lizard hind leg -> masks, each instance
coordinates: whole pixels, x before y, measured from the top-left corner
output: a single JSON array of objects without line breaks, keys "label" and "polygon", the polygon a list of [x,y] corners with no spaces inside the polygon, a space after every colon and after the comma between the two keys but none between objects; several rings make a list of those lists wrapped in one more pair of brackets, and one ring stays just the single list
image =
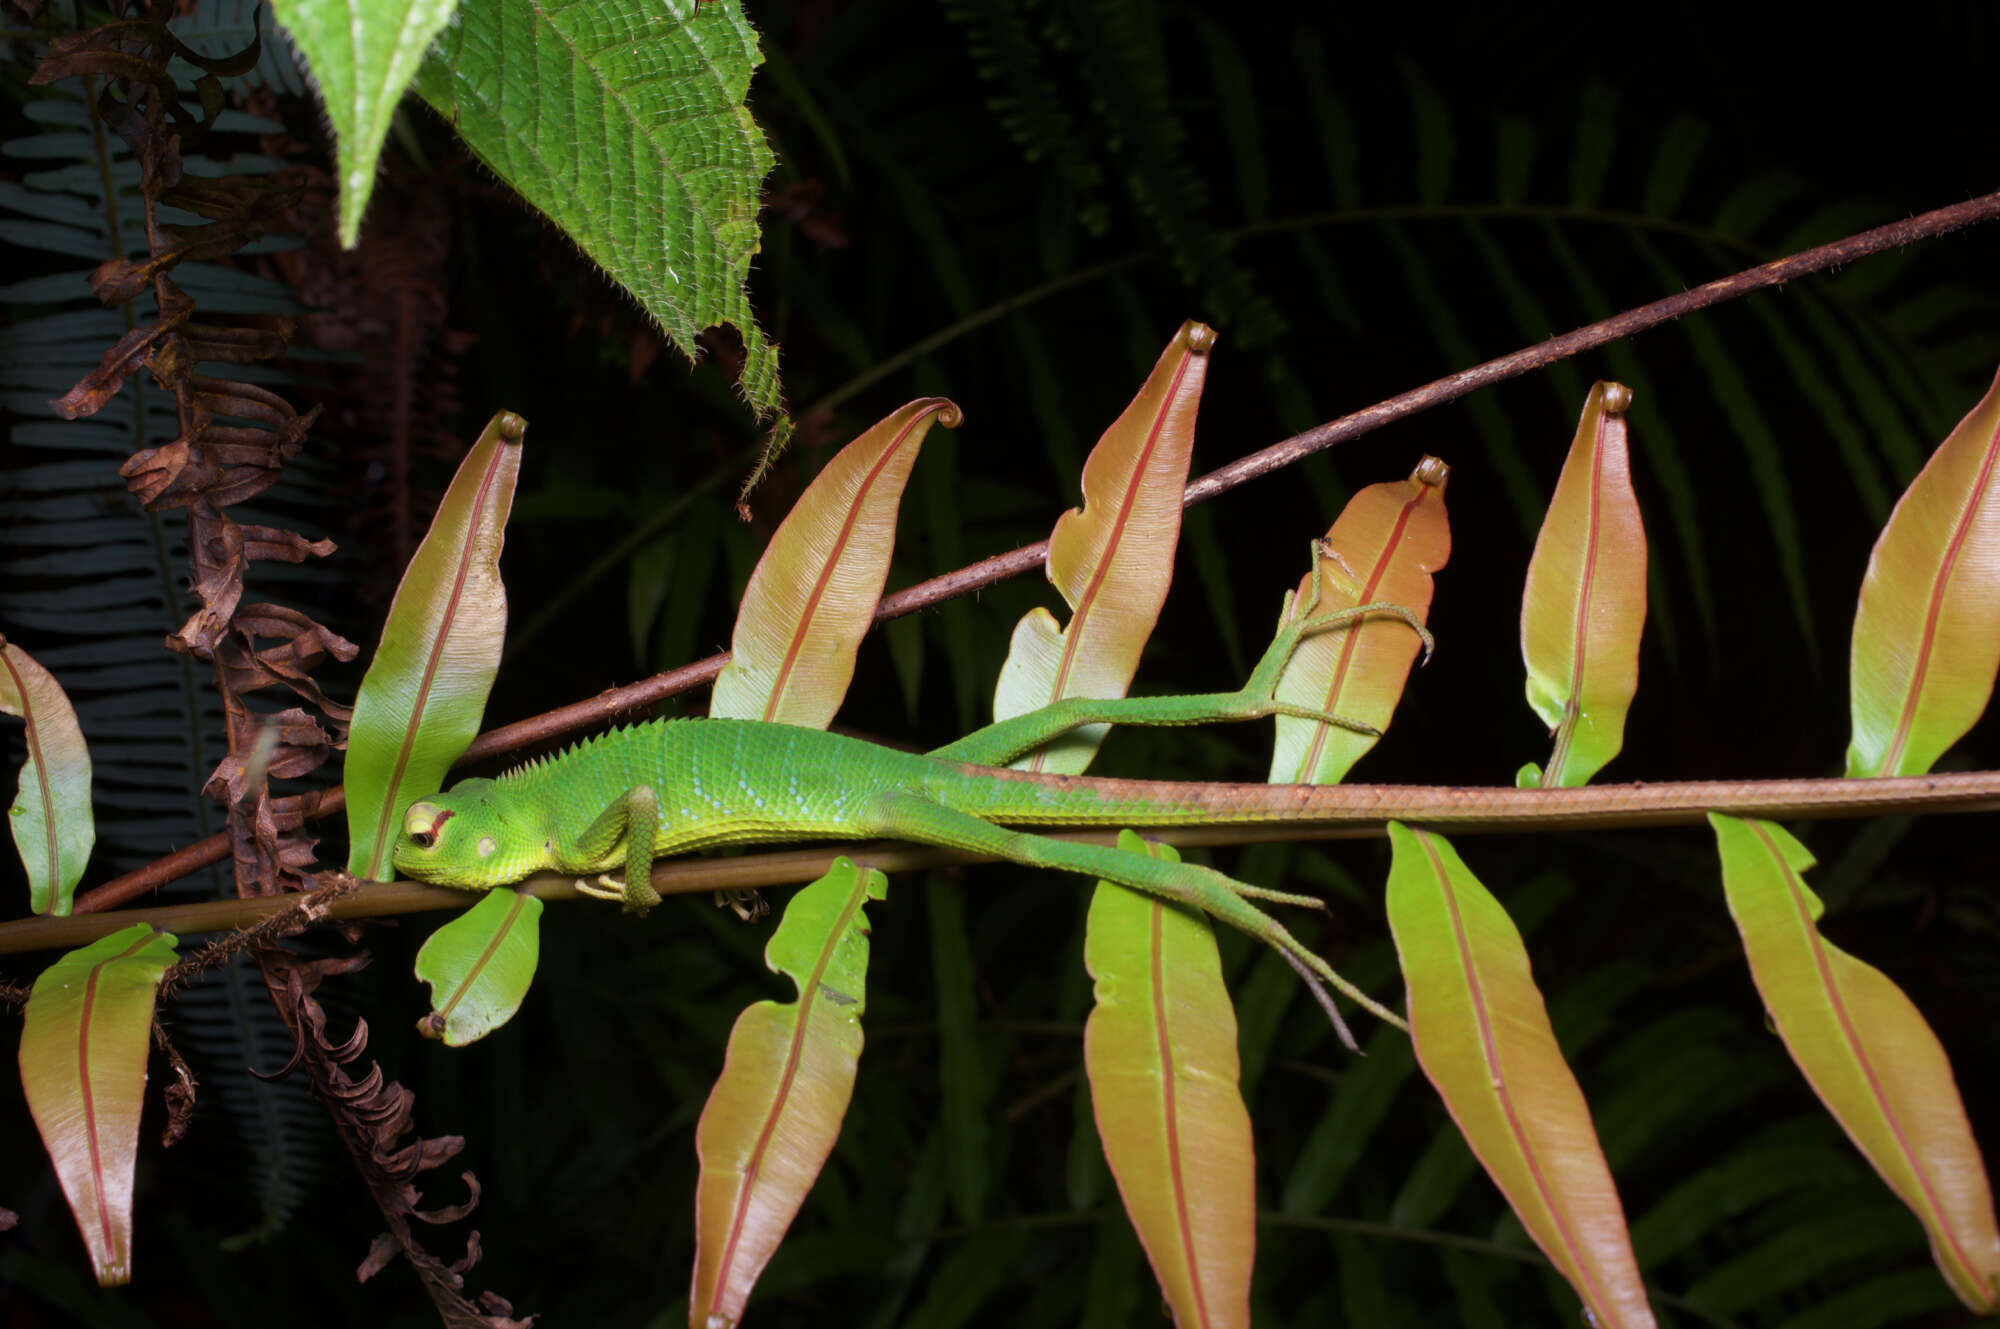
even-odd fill
[{"label": "lizard hind leg", "polygon": [[1305,902],[1321,908],[1320,903],[1248,886],[1210,868],[1193,864],[1173,863],[1098,845],[1080,844],[995,826],[973,815],[912,794],[898,792],[881,795],[864,811],[871,831],[899,839],[973,851],[1031,867],[1049,868],[1112,881],[1151,895],[1191,907],[1240,930],[1280,952],[1305,979],[1349,1047],[1355,1046],[1324,988],[1331,985],[1377,1017],[1407,1030],[1404,1020],[1352,984],[1247,897],[1274,898],[1284,902]]}]

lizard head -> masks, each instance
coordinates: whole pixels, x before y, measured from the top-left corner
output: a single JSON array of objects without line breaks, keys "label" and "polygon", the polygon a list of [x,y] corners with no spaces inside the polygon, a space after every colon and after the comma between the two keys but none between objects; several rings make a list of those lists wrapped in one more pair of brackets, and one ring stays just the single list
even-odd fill
[{"label": "lizard head", "polygon": [[523,854],[519,835],[510,835],[503,816],[486,794],[493,781],[474,778],[414,803],[407,810],[392,854],[395,868],[413,878],[453,887],[482,888],[518,881],[546,864],[542,857]]}]

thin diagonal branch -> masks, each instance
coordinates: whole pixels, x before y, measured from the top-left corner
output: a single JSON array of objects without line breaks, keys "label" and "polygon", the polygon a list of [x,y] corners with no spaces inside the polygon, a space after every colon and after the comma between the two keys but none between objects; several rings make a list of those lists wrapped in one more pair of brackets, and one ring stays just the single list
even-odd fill
[{"label": "thin diagonal branch", "polygon": [[[1189,482],[1184,503],[1197,504],[1309,455],[1468,394],[1718,304],[1871,255],[2000,217],[2000,190],[1962,203],[1876,228],[1710,282],[1445,377],[1281,441]],[[460,764],[469,764],[547,744],[580,731],[607,724],[712,680],[731,657],[725,652],[482,734],[468,749]],[[1048,552],[1044,541],[988,558],[883,598],[874,617],[881,623],[1039,567]],[[228,849],[223,836],[213,836],[77,897],[75,911],[90,914],[115,907],[224,857]],[[305,814],[322,817],[344,808],[344,794],[337,788],[312,796]]]}]

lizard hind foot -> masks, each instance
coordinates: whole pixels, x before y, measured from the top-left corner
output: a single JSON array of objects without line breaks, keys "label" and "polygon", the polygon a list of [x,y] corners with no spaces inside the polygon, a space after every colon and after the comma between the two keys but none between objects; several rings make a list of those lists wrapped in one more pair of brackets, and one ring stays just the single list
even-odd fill
[{"label": "lizard hind foot", "polygon": [[761,892],[755,889],[722,889],[715,892],[715,905],[719,908],[730,908],[744,923],[755,923],[769,914],[770,905]]},{"label": "lizard hind foot", "polygon": [[1329,1020],[1341,1044],[1349,1051],[1357,1055],[1363,1054],[1351,1030],[1334,1003],[1330,994],[1317,975],[1297,957],[1288,951],[1280,950],[1281,955],[1305,983]]}]

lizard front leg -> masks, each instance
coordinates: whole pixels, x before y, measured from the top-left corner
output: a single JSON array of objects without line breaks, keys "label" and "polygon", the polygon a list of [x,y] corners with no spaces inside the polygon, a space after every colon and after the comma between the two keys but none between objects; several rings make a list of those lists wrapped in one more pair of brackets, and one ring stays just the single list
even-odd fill
[{"label": "lizard front leg", "polygon": [[641,915],[661,901],[649,880],[658,837],[660,817],[657,795],[650,786],[640,785],[629,790],[604,811],[578,838],[578,856],[585,862],[601,862],[614,851],[622,839],[625,849],[625,870],[622,882],[607,873],[597,876],[595,884],[580,879],[575,884],[581,893],[597,898],[622,901],[627,912]]},{"label": "lizard front leg", "polygon": [[[1134,698],[1071,698],[986,727],[931,752],[930,756],[1001,767],[1082,726],[1103,723],[1165,726],[1254,720],[1277,714],[1321,722],[1377,737],[1375,727],[1318,709],[1281,701],[1274,695],[1287,663],[1305,637],[1353,626],[1375,616],[1399,618],[1421,637],[1427,659],[1435,641],[1419,617],[1405,606],[1380,601],[1315,615],[1320,583],[1316,576],[1291,620],[1282,625],[1243,687],[1234,692]],[[1316,559],[1338,559],[1324,541],[1315,541]]]}]

